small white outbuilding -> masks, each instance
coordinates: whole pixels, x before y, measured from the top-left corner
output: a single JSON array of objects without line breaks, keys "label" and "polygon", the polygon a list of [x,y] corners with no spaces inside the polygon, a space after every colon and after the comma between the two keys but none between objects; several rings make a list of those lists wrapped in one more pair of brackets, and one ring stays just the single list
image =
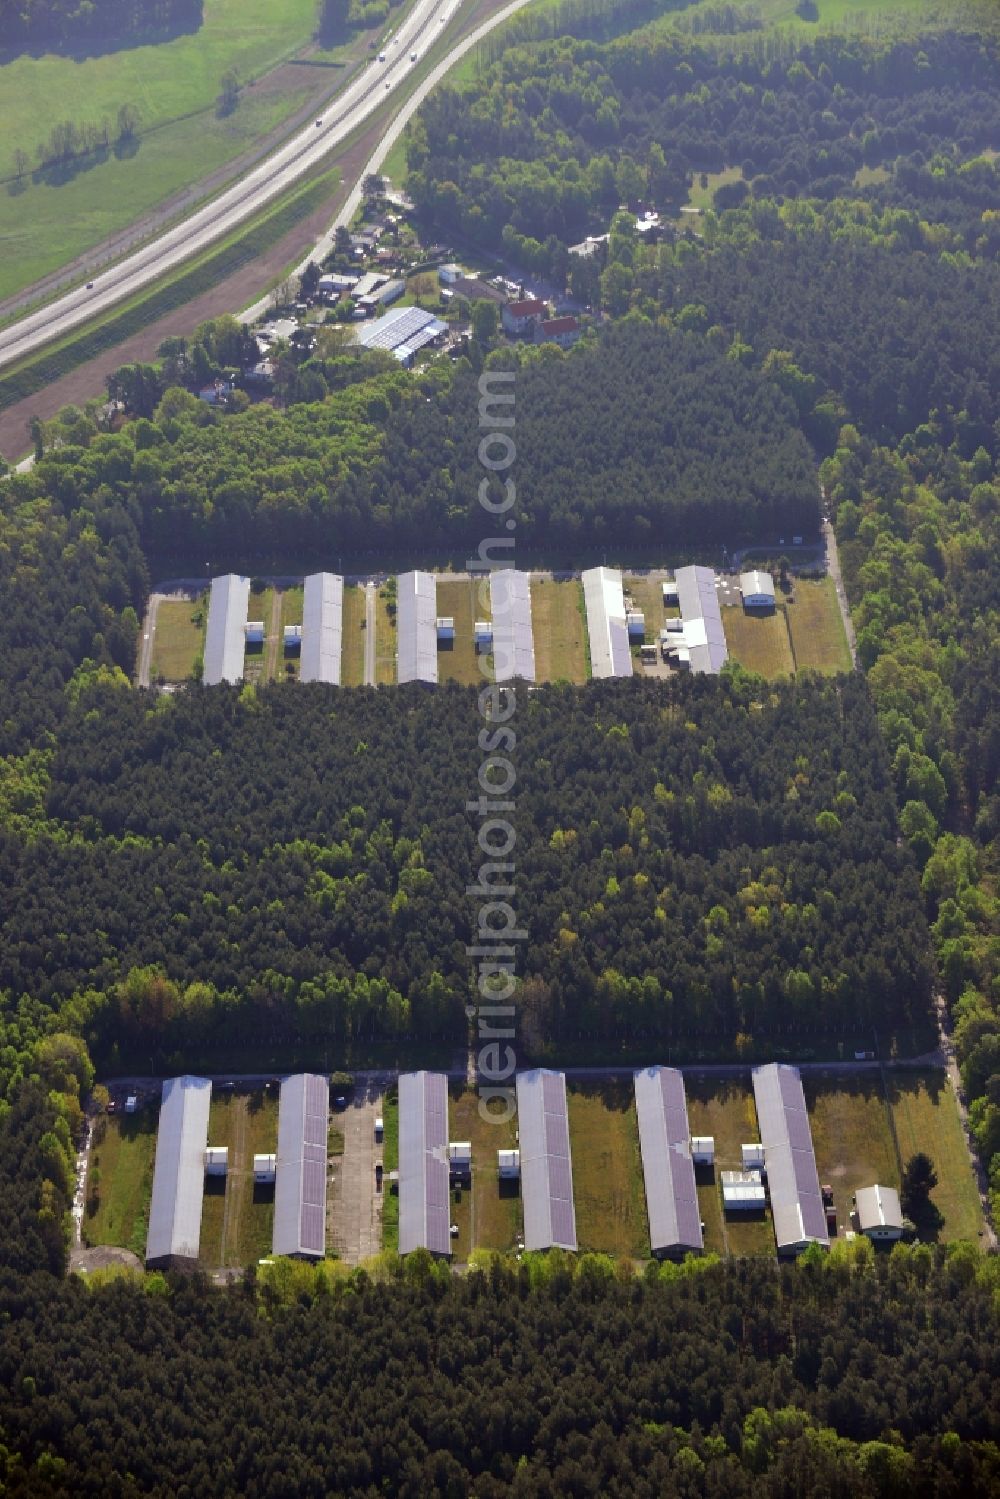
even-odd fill
[{"label": "small white outbuilding", "polygon": [[226,1177],[228,1169],[228,1147],[208,1147],[205,1152],[205,1175],[212,1177]]},{"label": "small white outbuilding", "polygon": [[500,1180],[518,1180],[520,1176],[520,1156],[519,1149],[498,1149],[498,1172]]},{"label": "small white outbuilding", "polygon": [[255,1154],[253,1161],[253,1173],[255,1185],[263,1185],[274,1184],[276,1176],[276,1154]]},{"label": "small white outbuilding", "polygon": [[699,1137],[691,1136],[691,1144],[692,1160],[695,1165],[714,1165],[714,1137]]}]

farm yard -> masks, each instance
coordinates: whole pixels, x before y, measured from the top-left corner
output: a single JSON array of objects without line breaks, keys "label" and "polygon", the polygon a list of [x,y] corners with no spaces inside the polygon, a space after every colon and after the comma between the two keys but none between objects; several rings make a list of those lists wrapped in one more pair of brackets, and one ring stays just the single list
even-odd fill
[{"label": "farm yard", "polygon": [[786,616],[794,666],[797,671],[808,669],[827,674],[850,671],[852,663],[832,578],[825,577],[820,579],[796,579],[794,583],[794,601],[784,601],[782,607]]},{"label": "farm yard", "polygon": [[83,1242],[89,1246],[112,1245],[129,1249],[141,1257],[144,1253],[153,1175],[158,1115],[156,1104],[150,1104],[130,1115],[100,1116],[95,1123],[89,1162],[82,1233]]},{"label": "farm yard", "polygon": [[516,1119],[501,1123],[484,1120],[479,1113],[479,1094],[474,1090],[458,1084],[450,1089],[450,1134],[452,1139],[471,1142],[473,1159],[472,1188],[462,1190],[460,1202],[453,1199],[453,1220],[461,1228],[456,1248],[456,1259],[467,1259],[472,1246],[510,1252],[514,1248],[521,1226],[521,1206],[516,1184],[500,1184],[497,1173],[497,1151],[517,1146]]},{"label": "farm yard", "polygon": [[981,1241],[983,1234],[982,1209],[952,1089],[943,1073],[930,1071],[916,1074],[893,1074],[888,1078],[887,1085],[892,1121],[903,1166],[916,1152],[925,1152],[933,1161],[939,1184],[931,1191],[931,1202],[941,1216],[935,1235],[945,1242],[957,1239]]},{"label": "farm yard", "polygon": [[152,680],[176,682],[191,676],[202,653],[207,619],[207,595],[194,600],[164,600],[159,603],[157,611],[151,670]]},{"label": "farm yard", "polygon": [[772,614],[752,614],[745,611],[741,605],[722,608],[723,625],[730,654],[741,666],[770,680],[794,675],[795,668],[785,611],[780,607]]},{"label": "farm yard", "polygon": [[558,581],[533,578],[531,586],[532,622],[535,649],[536,679],[540,681],[564,681],[579,684],[588,680],[590,673],[582,588],[578,580]]},{"label": "farm yard", "polygon": [[720,1176],[722,1170],[741,1170],[741,1144],[758,1140],[759,1136],[753,1091],[749,1079],[720,1079],[696,1074],[685,1075],[689,1120],[692,1135],[713,1136],[715,1141],[715,1168],[697,1167],[696,1175],[706,1251],[735,1256],[774,1255],[775,1243],[769,1211],[723,1215]]},{"label": "farm yard", "polygon": [[837,1217],[837,1233],[842,1234],[849,1228],[853,1194],[860,1188],[877,1184],[899,1187],[899,1167],[881,1075],[871,1074],[852,1079],[806,1073],[802,1076],[820,1182],[832,1186]]},{"label": "farm yard", "polygon": [[595,1087],[568,1087],[568,1109],[578,1241],[581,1250],[597,1251],[635,1259],[649,1257],[649,1237],[634,1094],[631,1082],[614,1082]]},{"label": "farm yard", "polygon": [[452,681],[464,685],[479,685],[492,677],[483,674],[487,659],[476,654],[474,639],[474,627],[476,620],[489,617],[488,594],[487,589],[487,608],[483,610],[478,579],[448,581],[439,577],[437,585],[437,611],[439,617],[453,617],[455,624],[455,641],[452,649],[439,651],[438,660],[439,680],[443,682]]},{"label": "farm yard", "polygon": [[209,1145],[229,1147],[228,1171],[225,1178],[206,1178],[201,1227],[201,1260],[211,1267],[243,1267],[271,1251],[274,1205],[274,1187],[256,1187],[253,1178],[253,1158],[255,1153],[273,1153],[277,1145],[278,1094],[257,1090],[253,1092],[220,1091],[213,1093],[209,1123]]}]

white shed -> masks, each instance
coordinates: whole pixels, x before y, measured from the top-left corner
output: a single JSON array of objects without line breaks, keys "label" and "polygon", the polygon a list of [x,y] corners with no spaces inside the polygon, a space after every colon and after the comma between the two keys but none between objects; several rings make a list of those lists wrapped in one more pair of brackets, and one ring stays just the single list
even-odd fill
[{"label": "white shed", "polygon": [[692,1159],[695,1165],[714,1165],[714,1137],[697,1137],[691,1136],[691,1143]]},{"label": "white shed", "polygon": [[253,1160],[253,1173],[255,1185],[274,1184],[276,1176],[276,1154],[255,1154]]},{"label": "white shed", "polygon": [[665,606],[678,606],[678,590],[676,581],[671,580],[663,582],[662,587],[662,601]]},{"label": "white shed", "polygon": [[137,1097],[134,1093],[127,1096],[125,1104],[125,1111],[130,1114],[136,1112],[137,1108]]},{"label": "white shed", "polygon": [[228,1168],[228,1147],[208,1147],[205,1152],[205,1175],[212,1177],[226,1177]]},{"label": "white shed", "polygon": [[765,1165],[764,1145],[758,1142],[741,1144],[741,1150],[742,1164],[744,1171],[758,1170],[763,1173]]},{"label": "white shed", "polygon": [[491,651],[493,646],[493,633],[491,621],[479,620],[474,623],[474,637],[475,649],[477,653],[487,653]]},{"label": "white shed", "polygon": [[744,609],[773,610],[775,606],[775,592],[773,580],[769,573],[757,570],[743,572],[740,577],[740,586]]},{"label": "white shed", "polygon": [[879,1185],[869,1187],[858,1189],[855,1200],[855,1210],[859,1229],[873,1241],[897,1240],[902,1236],[903,1222],[899,1195],[896,1189]]},{"label": "white shed", "polygon": [[520,1176],[520,1154],[518,1149],[499,1149],[498,1154],[498,1173],[501,1180],[518,1180]]},{"label": "white shed", "polygon": [[450,1175],[467,1178],[471,1176],[472,1160],[472,1147],[471,1142],[449,1142],[448,1150]]},{"label": "white shed", "polygon": [[454,642],[455,638],[455,630],[454,617],[437,617],[436,622],[436,630],[438,643],[447,642]]},{"label": "white shed", "polygon": [[759,1171],[722,1171],[721,1177],[724,1211],[759,1211],[764,1209],[766,1198],[765,1189]]}]

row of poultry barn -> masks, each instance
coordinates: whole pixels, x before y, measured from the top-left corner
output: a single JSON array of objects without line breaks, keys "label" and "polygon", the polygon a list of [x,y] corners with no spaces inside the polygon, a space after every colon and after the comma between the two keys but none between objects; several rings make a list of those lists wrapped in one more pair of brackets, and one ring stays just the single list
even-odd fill
[{"label": "row of poultry barn", "polygon": [[[731,1213],[770,1210],[778,1254],[793,1255],[813,1244],[830,1245],[827,1212],[819,1179],[799,1070],[783,1063],[755,1067],[752,1079],[760,1139],[742,1144],[742,1170],[719,1173],[724,1211]],[[702,1252],[705,1238],[698,1200],[696,1167],[714,1167],[714,1139],[691,1135],[683,1075],[678,1069],[652,1065],[634,1073],[634,1090],[652,1256],[662,1258]],[[422,1248],[439,1257],[452,1250],[451,1187],[472,1180],[472,1144],[449,1139],[449,1093],[446,1073],[419,1071],[400,1075],[398,1172],[400,1254]],[[542,1068],[517,1074],[517,1147],[497,1151],[496,1176],[520,1183],[525,1250],[578,1249],[565,1073]],[[227,1172],[226,1150],[208,1143],[211,1081],[186,1075],[168,1080],[163,1086],[146,1254],[150,1267],[197,1262],[205,1177]],[[273,1254],[315,1259],[325,1257],[329,1085],[325,1076],[298,1073],[281,1082],[276,1154],[254,1156],[254,1183],[274,1183]]]},{"label": "row of poultry barn", "polygon": [[[742,1145],[743,1170],[721,1173],[723,1207],[728,1212],[762,1211],[769,1202],[778,1254],[797,1254],[814,1242],[828,1248],[829,1234],[800,1076],[794,1066],[771,1064],[754,1069],[753,1082],[761,1139]],[[683,1076],[678,1069],[653,1065],[633,1075],[652,1255],[659,1258],[702,1252],[704,1240],[697,1193],[696,1166],[714,1166],[714,1139],[691,1135]],[[565,1074],[537,1068],[516,1076],[518,1148],[498,1153],[498,1176],[519,1176],[526,1250],[578,1249]],[[447,1077],[442,1073],[419,1072],[399,1077],[399,1149],[400,1253],[422,1247],[439,1256],[450,1253],[450,1184],[456,1173],[456,1159],[471,1170],[467,1143],[449,1141]]]},{"label": "row of poultry barn", "polygon": [[[664,584],[664,600],[678,606],[679,614],[661,633],[659,651],[677,669],[718,675],[728,656],[714,574],[710,567],[679,567],[672,582]],[[511,568],[499,568],[490,574],[491,619],[474,622],[475,652],[492,656],[495,681],[536,681],[530,574]],[[438,614],[436,574],[417,569],[398,574],[396,602],[397,681],[436,684],[439,679],[438,651],[455,645],[455,618]],[[632,646],[645,639],[645,617],[627,600],[621,570],[600,565],[581,573],[592,675],[597,678],[633,675]],[[318,573],[304,578],[303,623],[284,626],[283,641],[286,654],[300,654],[299,680],[341,684],[344,580],[340,574]],[[212,580],[203,663],[204,684],[237,683],[243,678],[246,649],[264,645],[265,623],[248,619],[251,583],[246,577],[231,573]],[[747,588],[762,588],[766,574],[747,574],[742,581],[747,607],[761,597]],[[657,645],[646,647],[656,657]]]}]

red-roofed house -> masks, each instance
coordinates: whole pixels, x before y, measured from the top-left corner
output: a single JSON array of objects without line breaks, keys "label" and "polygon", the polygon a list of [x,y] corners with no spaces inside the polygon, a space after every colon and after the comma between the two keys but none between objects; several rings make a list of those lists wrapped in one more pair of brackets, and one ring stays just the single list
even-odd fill
[{"label": "red-roofed house", "polygon": [[535,336],[537,342],[553,342],[566,349],[576,342],[580,335],[580,326],[575,316],[567,315],[541,321],[537,326]]},{"label": "red-roofed house", "polygon": [[518,336],[533,332],[535,326],[544,320],[549,310],[546,303],[536,297],[510,303],[502,309],[501,318],[504,332],[511,336]]}]

